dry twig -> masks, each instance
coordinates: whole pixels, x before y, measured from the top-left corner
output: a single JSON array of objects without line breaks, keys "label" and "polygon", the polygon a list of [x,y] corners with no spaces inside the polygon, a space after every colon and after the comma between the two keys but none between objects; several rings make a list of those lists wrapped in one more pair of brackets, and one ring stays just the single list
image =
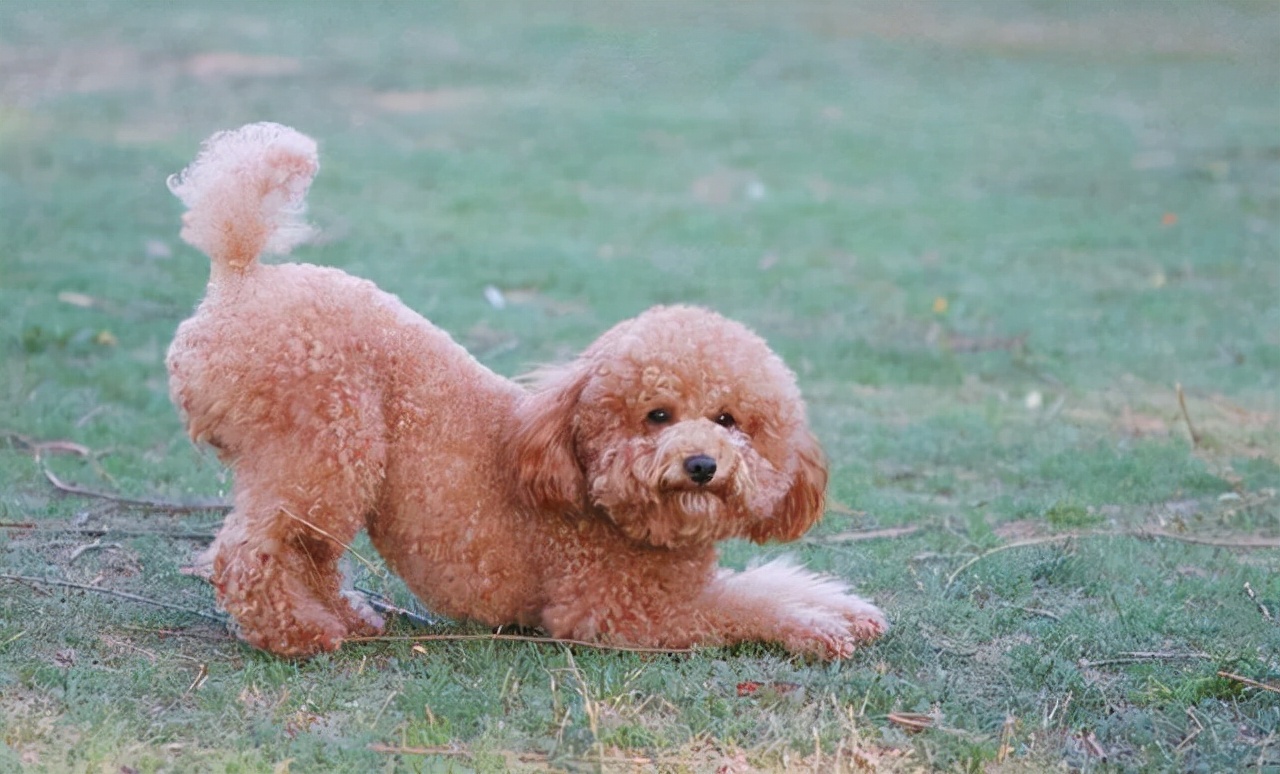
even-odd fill
[{"label": "dry twig", "polygon": [[402,618],[419,627],[426,627],[438,625],[440,621],[436,619],[416,613],[392,604],[374,595],[374,593],[357,586],[354,590],[364,595],[366,603],[370,605],[377,613],[385,615],[394,615]]},{"label": "dry twig", "polygon": [[1067,533],[1063,534],[1015,541],[995,547],[973,557],[964,563],[949,575],[943,589],[950,588],[958,576],[966,570],[980,561],[994,554],[1013,549],[1024,547],[1062,542],[1091,535],[1078,533]]},{"label": "dry twig", "polygon": [[1197,727],[1193,730],[1189,731],[1180,743],[1175,748],[1175,752],[1180,752],[1204,731],[1204,726],[1196,715],[1191,707],[1186,707],[1186,714]]},{"label": "dry twig", "polygon": [[202,611],[125,592],[66,581],[8,574],[0,574],[0,580],[40,585],[51,585],[78,589],[116,597],[142,603],[188,613],[222,624],[226,622],[222,617]]},{"label": "dry twig", "polygon": [[1149,529],[1140,529],[1116,534],[1141,538],[1166,539],[1193,544],[1229,548],[1251,549],[1272,548],[1280,548],[1280,538],[1272,538],[1252,536],[1226,537],[1215,537],[1173,533],[1161,530]]},{"label": "dry twig", "polygon": [[1082,736],[1081,739],[1090,753],[1104,761],[1108,758],[1107,752],[1101,745],[1096,738],[1094,732],[1089,732],[1086,736]]},{"label": "dry twig", "polygon": [[1187,406],[1183,389],[1181,383],[1175,383],[1175,390],[1182,415],[1187,426],[1193,444],[1193,448],[1198,448],[1201,443],[1201,437],[1193,425]]},{"label": "dry twig", "polygon": [[1269,683],[1260,682],[1240,675],[1220,670],[1216,674],[1221,677],[1228,679],[1237,681],[1249,686],[1276,693],[1280,693],[1280,686]]},{"label": "dry twig", "polygon": [[161,510],[176,514],[203,511],[230,510],[231,506],[224,502],[184,504],[148,499],[131,498],[81,487],[64,482],[43,464],[42,456],[46,453],[65,453],[85,458],[105,477],[105,472],[97,462],[95,452],[84,445],[69,441],[39,441],[12,431],[0,431],[0,437],[4,437],[31,452],[34,460],[50,483],[58,490],[64,493],[104,500],[118,504],[153,510]]},{"label": "dry twig", "polygon": [[372,573],[378,577],[385,577],[386,573],[364,557],[347,543],[311,522],[296,515],[281,506],[280,511],[290,518],[306,526],[315,532],[338,545],[351,554],[359,561]]},{"label": "dry twig", "polygon": [[174,539],[197,540],[212,540],[215,533],[184,530],[143,529],[122,529],[111,526],[98,526],[88,527],[74,526],[65,522],[47,522],[43,523],[25,522],[21,523],[7,522],[0,522],[0,529],[22,530],[28,532],[36,532],[62,534],[75,534],[101,538],[109,535],[124,537],[138,537],[153,536]]},{"label": "dry twig", "polygon": [[118,543],[102,543],[100,539],[96,539],[93,543],[81,545],[72,552],[68,560],[68,564],[73,563],[82,555],[87,552],[93,550],[121,550],[122,546]]},{"label": "dry twig", "polygon": [[1255,605],[1264,618],[1269,622],[1274,620],[1273,616],[1269,609],[1264,602],[1258,599],[1250,583],[1246,581],[1243,587],[1246,594]]},{"label": "dry twig", "polygon": [[430,755],[457,757],[471,757],[472,753],[465,749],[441,746],[424,747],[406,746],[393,746],[376,743],[372,743],[366,748],[374,752],[393,754]]},{"label": "dry twig", "polygon": [[[234,638],[224,628],[221,634],[215,635],[205,632],[163,628],[155,628],[127,625],[120,627],[128,631],[143,633],[163,639],[170,637],[182,637],[220,642],[225,642]],[[220,619],[218,623],[224,623]]]},{"label": "dry twig", "polygon": [[843,532],[825,536],[817,536],[805,538],[804,542],[815,544],[821,544],[854,542],[885,538],[896,538],[912,534],[920,530],[920,526],[908,526],[869,530]]},{"label": "dry twig", "polygon": [[208,673],[207,666],[204,663],[198,664],[197,674],[189,686],[184,693],[184,695],[190,694],[191,692],[200,688],[206,681],[208,677]]},{"label": "dry twig", "polygon": [[1228,548],[1249,549],[1280,548],[1280,538],[1272,538],[1249,536],[1229,537],[1208,537],[1173,533],[1154,529],[1136,529],[1132,530],[1084,532],[1070,532],[1015,541],[992,548],[967,560],[949,575],[943,589],[950,588],[958,576],[980,561],[994,554],[1017,548],[1056,543],[1077,539],[1108,537],[1127,537],[1143,539],[1165,539],[1194,544]]},{"label": "dry twig", "polygon": [[58,440],[52,441],[38,441],[17,432],[5,430],[0,431],[0,435],[28,450],[37,458],[44,452],[59,453],[67,453],[83,457],[90,457],[93,453],[89,448],[75,442]]},{"label": "dry twig", "polygon": [[1080,659],[1078,663],[1081,668],[1088,668],[1100,666],[1143,662],[1157,660],[1213,660],[1214,656],[1201,652],[1123,652],[1119,657],[1094,661]]},{"label": "dry twig", "polygon": [[1001,603],[1000,606],[1007,609],[1018,610],[1025,612],[1029,614],[1049,618],[1055,621],[1061,621],[1062,619],[1060,615],[1048,610],[1015,605],[1005,603]]},{"label": "dry twig", "polygon": [[1018,722],[1016,717],[1008,714],[1002,726],[1000,736],[1000,742],[997,754],[997,763],[1002,763],[1012,754],[1013,750],[1012,742],[1015,730]]},{"label": "dry twig", "polygon": [[[472,758],[473,754],[470,750],[449,746],[416,747],[412,746],[396,746],[373,743],[366,748],[372,752],[401,755],[415,755]],[[601,755],[578,759],[585,762],[621,765],[650,766],[655,763],[655,759],[645,756],[611,755]],[[524,752],[512,756],[521,763],[545,764],[551,759],[547,754],[532,752]]]},{"label": "dry twig", "polygon": [[223,502],[192,503],[188,504],[141,498],[131,498],[111,493],[88,489],[67,483],[58,478],[51,470],[41,464],[41,469],[47,480],[58,490],[64,493],[104,500],[118,504],[133,507],[176,514],[215,511],[225,512],[231,510],[231,505]]},{"label": "dry twig", "polygon": [[903,713],[891,712],[886,716],[889,721],[901,727],[908,732],[915,733],[934,727],[937,719],[932,715],[921,713]]}]

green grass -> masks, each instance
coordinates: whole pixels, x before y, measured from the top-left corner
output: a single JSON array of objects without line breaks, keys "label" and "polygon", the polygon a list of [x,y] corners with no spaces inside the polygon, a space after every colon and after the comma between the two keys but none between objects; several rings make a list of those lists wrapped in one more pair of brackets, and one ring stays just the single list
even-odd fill
[{"label": "green grass", "polygon": [[[0,581],[0,768],[41,771],[601,769],[838,768],[1238,770],[1280,767],[1280,695],[1219,673],[1280,686],[1280,630],[1244,592],[1280,616],[1280,558],[1246,542],[1280,538],[1280,8],[1271,2],[869,2],[209,3],[0,1],[0,503],[0,573],[82,583],[212,613],[211,589],[179,571],[217,526],[215,514],[162,514],[54,492],[40,469],[93,489],[171,500],[224,497],[231,482],[212,455],[190,447],[168,399],[162,356],[174,329],[201,296],[208,263],[176,239],[180,207],[163,186],[212,131],[267,118],[291,124],[321,141],[323,165],[310,199],[323,238],[297,255],[373,279],[440,324],[501,374],[572,354],[612,323],[662,301],[705,303],[754,326],[795,367],[832,466],[833,511],[800,545],[725,545],[727,565],[786,552],[847,579],[887,609],[895,628],[843,665],[809,665],[763,645],[662,657],[512,643],[368,642],[301,664],[247,650],[216,624],[191,614],[68,587]],[[360,585],[412,605],[400,584],[354,566]],[[911,526],[915,533],[848,542],[842,532]],[[914,734],[895,719],[902,713],[928,713],[932,727]],[[483,300],[490,283],[515,301],[500,311]],[[385,747],[431,747],[451,754],[385,753]],[[1237,546],[1138,536],[1153,531]]]}]

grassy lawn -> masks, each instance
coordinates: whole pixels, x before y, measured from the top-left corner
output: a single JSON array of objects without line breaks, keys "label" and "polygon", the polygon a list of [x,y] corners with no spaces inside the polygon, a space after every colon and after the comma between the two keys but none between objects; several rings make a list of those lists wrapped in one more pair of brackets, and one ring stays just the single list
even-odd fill
[{"label": "grassy lawn", "polygon": [[[596,770],[1265,770],[1280,770],[1280,4],[1269,2],[838,2],[772,1],[94,3],[0,0],[0,737],[0,771]],[[395,623],[389,638],[298,664],[246,649],[216,620],[211,588],[180,570],[209,541],[221,515],[62,493],[51,482],[164,503],[219,500],[231,483],[212,454],[190,446],[168,399],[163,356],[174,329],[201,297],[209,262],[177,239],[180,206],[163,185],[212,131],[262,119],[287,123],[320,140],[322,169],[309,198],[320,238],[296,256],[371,278],[443,327],[500,374],[567,357],[615,322],[658,302],[704,303],[753,326],[795,367],[832,466],[830,513],[800,544],[723,547],[726,565],[792,552],[812,568],[844,576],[890,614],[892,632],[842,665],[809,664],[762,645],[660,656],[519,642],[411,640],[412,635],[485,633],[467,625]],[[358,587],[413,607],[396,579],[352,561]],[[507,294],[501,310],[485,300],[488,285]]]}]

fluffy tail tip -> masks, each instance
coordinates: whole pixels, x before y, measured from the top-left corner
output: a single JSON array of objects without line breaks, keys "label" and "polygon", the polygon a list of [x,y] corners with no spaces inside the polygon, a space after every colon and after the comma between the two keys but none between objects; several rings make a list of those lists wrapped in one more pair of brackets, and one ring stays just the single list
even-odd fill
[{"label": "fluffy tail tip", "polygon": [[183,218],[182,239],[207,254],[215,262],[237,269],[246,267],[264,253],[285,254],[312,235],[312,230],[303,220],[306,193],[319,168],[316,141],[291,128],[279,124],[263,122],[217,133],[207,139],[193,163],[168,179],[168,187],[189,209]]}]

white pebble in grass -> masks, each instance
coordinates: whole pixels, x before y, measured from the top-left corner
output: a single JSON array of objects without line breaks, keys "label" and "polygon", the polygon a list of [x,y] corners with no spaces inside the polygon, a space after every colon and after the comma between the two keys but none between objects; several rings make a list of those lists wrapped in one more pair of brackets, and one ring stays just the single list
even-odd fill
[{"label": "white pebble in grass", "polygon": [[1027,409],[1033,411],[1040,409],[1043,404],[1043,397],[1041,393],[1035,389],[1026,394],[1024,402]]},{"label": "white pebble in grass", "polygon": [[484,297],[492,307],[500,310],[506,308],[506,300],[504,295],[500,289],[492,285],[487,285],[484,289]]}]

